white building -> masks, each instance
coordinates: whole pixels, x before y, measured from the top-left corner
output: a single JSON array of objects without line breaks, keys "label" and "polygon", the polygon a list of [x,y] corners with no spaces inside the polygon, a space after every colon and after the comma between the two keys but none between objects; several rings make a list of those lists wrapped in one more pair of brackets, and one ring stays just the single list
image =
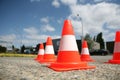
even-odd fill
[{"label": "white building", "polygon": [[99,43],[94,41],[92,49],[96,49],[94,50],[99,49],[100,49],[100,44]]}]

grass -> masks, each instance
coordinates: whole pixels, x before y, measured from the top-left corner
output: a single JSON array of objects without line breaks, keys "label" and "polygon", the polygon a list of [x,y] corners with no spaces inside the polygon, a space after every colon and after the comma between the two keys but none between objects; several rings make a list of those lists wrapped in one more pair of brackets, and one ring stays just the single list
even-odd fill
[{"label": "grass", "polygon": [[38,55],[28,54],[23,54],[11,53],[0,53],[0,57],[36,57]]}]

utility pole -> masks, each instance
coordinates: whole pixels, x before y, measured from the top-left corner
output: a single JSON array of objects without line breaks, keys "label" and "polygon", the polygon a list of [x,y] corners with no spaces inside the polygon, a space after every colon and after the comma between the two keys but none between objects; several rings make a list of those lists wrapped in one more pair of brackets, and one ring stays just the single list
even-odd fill
[{"label": "utility pole", "polygon": [[82,19],[79,15],[79,14],[76,15],[80,18],[81,26],[82,30],[81,28],[82,33],[81,42],[81,46],[82,48],[82,43],[84,39],[84,35],[83,28],[83,23]]}]

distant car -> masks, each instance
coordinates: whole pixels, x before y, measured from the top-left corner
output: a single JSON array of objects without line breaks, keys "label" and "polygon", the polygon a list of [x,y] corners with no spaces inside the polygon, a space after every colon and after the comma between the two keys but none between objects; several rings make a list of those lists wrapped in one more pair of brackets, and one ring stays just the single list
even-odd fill
[{"label": "distant car", "polygon": [[100,55],[104,56],[109,54],[109,51],[104,49],[101,49],[97,50],[90,50],[90,55]]}]

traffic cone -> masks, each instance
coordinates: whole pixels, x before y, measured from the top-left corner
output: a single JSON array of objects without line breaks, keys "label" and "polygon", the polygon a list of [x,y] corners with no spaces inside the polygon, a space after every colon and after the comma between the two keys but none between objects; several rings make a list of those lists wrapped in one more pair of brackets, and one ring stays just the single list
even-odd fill
[{"label": "traffic cone", "polygon": [[114,48],[113,59],[108,61],[108,63],[115,64],[120,64],[120,31],[118,31],[117,30],[115,39]]},{"label": "traffic cone", "polygon": [[46,42],[45,53],[43,58],[44,59],[39,62],[42,63],[48,64],[56,61],[54,53],[53,45],[51,37],[48,37]]},{"label": "traffic cone", "polygon": [[60,43],[60,45],[57,58],[56,62],[52,63],[50,63],[52,64],[48,67],[56,71],[66,71],[70,70],[83,69],[92,69],[96,67],[94,66],[88,66],[86,62],[82,62],[80,59],[80,57],[77,46],[76,40],[74,34],[74,33],[71,22],[69,21],[71,20],[66,20],[65,19],[63,28],[62,33],[62,37]]},{"label": "traffic cone", "polygon": [[82,43],[82,47],[81,58],[82,61],[87,61],[90,62],[88,61],[93,62],[94,61],[90,56],[88,48],[87,41],[84,40]]},{"label": "traffic cone", "polygon": [[37,57],[36,56],[35,60],[39,61],[43,59],[44,53],[44,47],[42,42],[39,47],[39,49]]}]

